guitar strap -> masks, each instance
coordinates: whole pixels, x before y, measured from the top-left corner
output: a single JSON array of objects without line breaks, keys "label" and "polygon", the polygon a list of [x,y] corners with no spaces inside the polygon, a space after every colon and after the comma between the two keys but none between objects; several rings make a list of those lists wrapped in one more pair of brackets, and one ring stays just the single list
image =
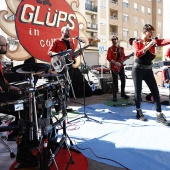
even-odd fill
[{"label": "guitar strap", "polygon": [[[117,55],[116,56],[116,60],[115,58],[116,62],[120,57],[121,59],[121,52],[119,48],[117,46],[116,49],[117,47],[116,51]],[[113,50],[110,46],[110,48],[112,52],[112,54],[114,54]]]}]

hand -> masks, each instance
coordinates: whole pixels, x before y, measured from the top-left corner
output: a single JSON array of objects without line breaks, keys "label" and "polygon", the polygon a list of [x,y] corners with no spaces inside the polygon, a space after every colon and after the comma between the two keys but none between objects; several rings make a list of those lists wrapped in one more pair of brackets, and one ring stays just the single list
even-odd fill
[{"label": "hand", "polygon": [[157,44],[157,43],[156,39],[152,39],[149,44],[150,47],[156,44]]},{"label": "hand", "polygon": [[116,62],[114,63],[116,67],[117,66],[120,67],[121,65],[121,63],[120,62]]}]

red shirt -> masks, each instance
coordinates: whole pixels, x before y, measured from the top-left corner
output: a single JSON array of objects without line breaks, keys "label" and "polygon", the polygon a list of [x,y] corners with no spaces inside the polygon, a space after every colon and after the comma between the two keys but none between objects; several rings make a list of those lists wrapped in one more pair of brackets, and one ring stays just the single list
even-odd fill
[{"label": "red shirt", "polygon": [[[143,50],[145,46],[140,38],[139,40],[135,40],[133,41],[133,45],[134,55],[139,58],[143,56],[145,54],[144,50]],[[166,45],[170,44],[170,39],[156,39],[157,43],[157,46],[166,46]],[[156,56],[155,51],[155,47],[156,47],[154,44],[149,50],[152,55],[152,61]]]},{"label": "red shirt", "polygon": [[[112,60],[119,62],[123,61],[126,57],[124,52],[124,48],[119,46],[112,46],[108,48],[107,56],[107,60],[110,62]],[[111,64],[111,67],[114,71],[115,67],[115,66],[112,62]],[[120,58],[118,59],[117,60],[117,55],[118,51],[117,53],[118,50],[120,54]]]},{"label": "red shirt", "polygon": [[[54,52],[59,53],[59,52],[68,50],[65,43],[62,39],[62,38],[58,39],[55,39],[55,40],[52,44],[48,50],[48,54],[50,51]],[[75,50],[75,46],[73,42],[73,41],[70,40],[70,45],[71,49]]]}]

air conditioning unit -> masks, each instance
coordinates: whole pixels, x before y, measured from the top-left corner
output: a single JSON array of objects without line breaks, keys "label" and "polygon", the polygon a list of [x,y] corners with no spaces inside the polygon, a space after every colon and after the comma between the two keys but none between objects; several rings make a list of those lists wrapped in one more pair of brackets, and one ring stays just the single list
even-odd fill
[{"label": "air conditioning unit", "polygon": [[91,18],[91,19],[95,20],[96,19],[96,15],[92,15]]}]

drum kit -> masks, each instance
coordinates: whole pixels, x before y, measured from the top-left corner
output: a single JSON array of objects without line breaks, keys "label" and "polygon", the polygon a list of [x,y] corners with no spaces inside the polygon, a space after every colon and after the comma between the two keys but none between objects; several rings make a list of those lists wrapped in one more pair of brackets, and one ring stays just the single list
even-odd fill
[{"label": "drum kit", "polygon": [[[69,147],[67,143],[67,138],[72,143],[69,137],[66,132],[66,120],[67,112],[66,108],[67,106],[66,102],[69,96],[70,86],[70,81],[67,74],[66,75],[67,71],[62,74],[55,74],[47,73],[51,67],[49,65],[42,63],[37,63],[33,64],[23,64],[12,68],[12,72],[23,74],[29,74],[29,84],[20,100],[14,102],[13,104],[15,107],[15,111],[18,111],[19,120],[18,123],[18,132],[19,134],[16,140],[17,146],[17,151],[16,162],[18,163],[15,168],[29,167],[33,167],[38,166],[39,169],[43,170],[47,170],[51,169],[52,165],[57,169],[58,169],[55,157],[58,153],[62,147],[68,150],[70,157],[67,164],[73,163],[73,159]],[[40,77],[49,78],[46,84],[36,86],[37,81],[35,78],[36,76]],[[59,126],[62,131],[62,134],[60,138],[58,136]],[[54,110],[57,115],[53,114]]]}]

